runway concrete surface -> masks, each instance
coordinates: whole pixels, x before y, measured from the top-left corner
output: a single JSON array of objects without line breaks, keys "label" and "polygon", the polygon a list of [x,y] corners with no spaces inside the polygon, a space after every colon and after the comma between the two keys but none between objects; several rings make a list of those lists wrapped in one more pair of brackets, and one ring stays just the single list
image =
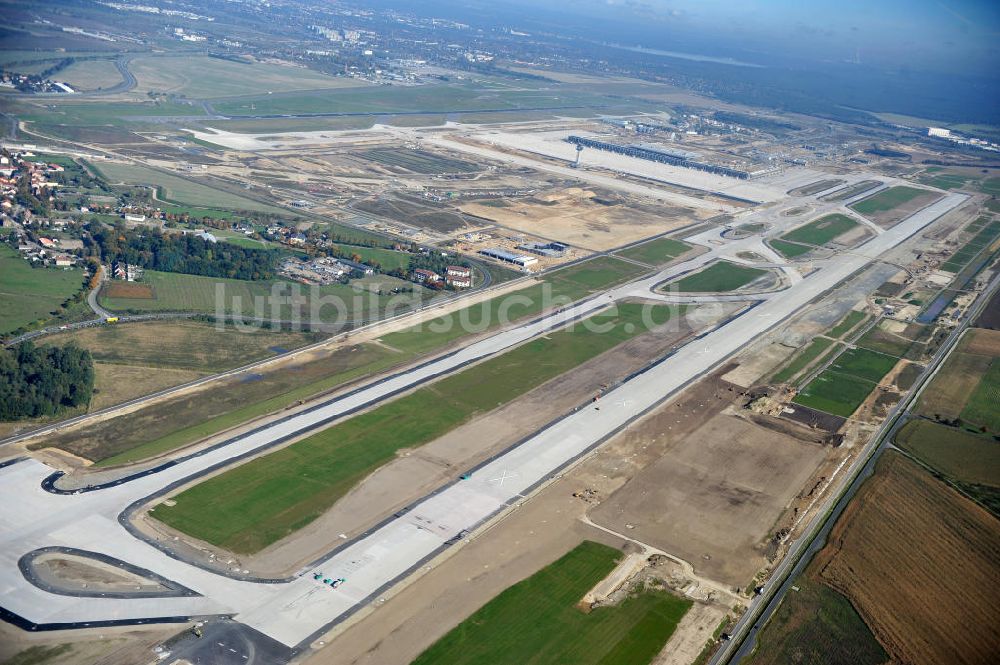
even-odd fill
[{"label": "runway concrete surface", "polygon": [[[635,419],[727,359],[823,293],[966,200],[966,195],[950,194],[849,252],[812,264],[818,269],[794,281],[783,291],[741,298],[757,302],[738,316],[715,327],[606,394],[598,403],[579,408],[432,494],[338,549],[291,580],[256,580],[206,570],[134,535],[121,524],[128,509],[201,475],[432,378],[507,349],[575,317],[582,317],[624,297],[650,297],[653,286],[722,258],[733,259],[738,252],[755,251],[771,262],[780,261],[757,236],[727,241],[715,231],[689,239],[710,247],[704,254],[550,315],[499,333],[463,349],[335,399],[314,410],[284,419],[161,469],[113,486],[56,494],[41,483],[55,470],[31,458],[0,467],[0,488],[6,500],[0,504],[0,604],[8,616],[37,627],[97,625],[116,622],[139,623],[207,616],[227,616],[290,648],[300,648],[371,602],[422,565],[525,497]],[[19,559],[45,547],[67,547],[101,554],[147,570],[195,592],[197,596],[124,599],[50,593],[34,585],[18,568]],[[778,235],[802,220],[782,218],[772,210],[760,213],[774,224],[767,234]],[[323,578],[347,578],[336,590],[313,577],[320,571]],[[678,302],[712,301],[713,297],[669,295]]]}]

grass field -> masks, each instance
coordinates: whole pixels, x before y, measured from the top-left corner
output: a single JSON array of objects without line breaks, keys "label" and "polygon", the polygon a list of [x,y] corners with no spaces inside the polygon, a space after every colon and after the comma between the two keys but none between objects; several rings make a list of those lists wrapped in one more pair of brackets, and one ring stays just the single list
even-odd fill
[{"label": "grass field", "polygon": [[[623,304],[615,311],[591,316],[593,322],[614,326],[602,334],[579,325],[552,333],[352,418],[302,440],[205,481],[175,496],[176,505],[156,507],[155,516],[165,523],[192,536],[239,553],[257,552],[314,520],[372,471],[390,461],[401,448],[417,448],[448,432],[479,413],[490,411],[642,332],[642,304]],[[657,307],[657,316],[665,322],[671,311],[666,307]],[[210,503],[212,511],[203,510]]]},{"label": "grass field", "polygon": [[801,244],[792,242],[788,242],[780,239],[775,239],[768,242],[771,247],[786,258],[794,258],[808,253],[814,249],[814,248]]},{"label": "grass field", "polygon": [[1000,575],[1000,534],[995,517],[933,477],[901,454],[888,450],[879,461],[874,475],[866,481],[840,518],[814,564],[821,571],[820,578],[849,598],[895,663],[991,663],[1000,651],[1000,605],[995,601]]},{"label": "grass field", "polygon": [[868,315],[863,311],[852,310],[829,331],[829,336],[839,339],[843,339],[846,334],[855,330],[860,323],[868,318]]},{"label": "grass field", "polygon": [[1000,443],[987,437],[926,420],[911,420],[896,433],[895,441],[900,447],[954,481],[1000,487]]},{"label": "grass field", "polygon": [[691,246],[686,243],[670,238],[665,237],[656,239],[615,252],[619,256],[644,263],[653,266],[659,266],[670,262],[691,250]]},{"label": "grass field", "polygon": [[100,59],[98,60],[79,60],[57,74],[58,79],[64,81],[77,90],[94,90],[113,87],[122,81],[122,77],[112,59]]},{"label": "grass field", "polygon": [[[838,214],[827,215],[782,235],[780,244],[774,247],[787,256],[796,256],[809,251],[815,246],[822,246],[853,229],[860,224],[846,215]],[[788,253],[792,245],[799,249],[792,250],[792,254]],[[804,248],[804,252],[798,250]]]},{"label": "grass field", "polygon": [[869,197],[851,205],[850,207],[861,214],[868,215],[892,210],[923,195],[932,194],[928,190],[904,186],[894,186],[880,191]]},{"label": "grass field", "polygon": [[128,322],[64,332],[44,338],[47,343],[60,345],[72,342],[91,351],[94,360],[102,363],[162,368],[190,369],[206,372],[220,372],[311,343],[323,338],[314,334],[266,330],[238,331],[229,326],[219,331],[214,323],[178,320],[150,322]]},{"label": "grass field", "polygon": [[864,401],[875,387],[875,383],[853,376],[833,372],[828,369],[823,372],[806,386],[802,390],[793,400],[796,403],[828,413],[848,418]]},{"label": "grass field", "polygon": [[917,177],[918,183],[946,190],[956,189],[964,186],[971,178],[961,174],[950,172],[928,172]]},{"label": "grass field", "polygon": [[[292,311],[288,295],[298,288],[301,320],[307,322],[312,321],[311,308],[313,303],[322,304],[317,319],[325,323],[339,323],[360,318],[365,319],[380,315],[387,308],[398,302],[403,306],[418,303],[423,294],[422,288],[412,295],[415,300],[395,299],[390,295],[379,295],[371,290],[381,287],[386,289],[405,284],[402,280],[382,274],[355,280],[349,285],[334,284],[314,287],[277,281],[250,281],[151,271],[147,271],[142,279],[153,288],[154,298],[109,298],[102,291],[100,302],[107,309],[118,312],[136,311],[140,312],[175,311],[213,313],[217,311],[216,294],[219,289],[223,295],[222,307],[225,312],[265,318],[291,319]],[[317,298],[332,299],[342,305],[326,301]]]},{"label": "grass field", "polygon": [[366,344],[351,346],[321,354],[312,361],[262,370],[258,373],[227,378],[209,390],[173,397],[133,413],[118,416],[52,436],[35,447],[54,447],[66,450],[104,466],[123,464],[165,453],[265,414],[273,412],[355,379],[381,371],[399,362],[398,355],[376,345]]},{"label": "grass field", "polygon": [[816,245],[822,245],[855,228],[860,224],[846,215],[838,214],[831,214],[818,219],[784,234],[782,238],[789,241],[806,243]]},{"label": "grass field", "polygon": [[768,274],[767,270],[741,266],[724,260],[720,260],[697,272],[684,277],[670,284],[666,288],[675,287],[681,293],[721,292],[727,292],[736,290]]},{"label": "grass field", "polygon": [[368,87],[366,83],[351,78],[330,76],[297,66],[268,63],[239,63],[224,59],[198,55],[162,57],[152,56],[135,58],[129,66],[137,81],[136,93],[144,94],[148,91],[164,92],[196,99],[218,98],[274,92],[288,92],[305,90]]},{"label": "grass field", "polygon": [[847,350],[834,360],[831,365],[805,386],[793,401],[796,403],[843,417],[849,417],[865,400],[878,383],[900,361],[896,357],[858,347]]},{"label": "grass field", "polygon": [[819,665],[881,665],[888,660],[886,653],[847,598],[816,580],[807,572],[795,581],[795,589],[788,593],[760,634],[756,649],[748,661],[749,665],[785,665],[796,663]]},{"label": "grass field", "polygon": [[107,162],[103,162],[95,167],[105,179],[112,183],[123,183],[131,185],[147,185],[159,188],[161,198],[169,202],[209,209],[220,208],[231,210],[257,211],[288,215],[288,211],[278,208],[163,172],[136,165]]},{"label": "grass field", "polygon": [[872,382],[878,382],[895,366],[899,359],[896,357],[862,348],[853,348],[843,353],[832,363],[830,369],[839,373],[848,374]]},{"label": "grass field", "polygon": [[993,434],[1000,434],[1000,358],[994,357],[989,367],[970,396],[966,405],[961,414],[962,420],[982,428]]},{"label": "grass field", "polygon": [[[390,351],[387,346],[367,344],[347,348],[307,363],[282,369],[264,371],[252,381],[232,385],[229,381],[193,397],[179,397],[145,408],[136,414],[114,418],[53,438],[45,444],[64,449],[105,466],[128,463],[173,450],[251,419],[284,408],[298,400],[305,399],[366,375],[370,375],[410,360],[416,356],[439,348],[470,332],[458,323],[464,319],[474,324],[480,320],[479,306],[472,306],[443,320],[457,323],[444,331],[438,332],[442,320],[380,338],[403,351]],[[590,288],[574,283],[573,275],[582,276],[588,284],[595,284],[594,269],[580,265],[567,269],[569,276],[561,278],[562,289],[579,297],[588,293]],[[509,308],[510,320],[539,312],[542,302],[540,285],[536,292],[526,289],[516,293],[523,295],[527,290],[536,296],[528,307],[517,304]],[[605,276],[609,283],[627,278],[631,264],[612,260],[599,263],[597,267],[607,269]],[[485,306],[489,321],[496,321],[496,314],[506,301],[500,296]]]},{"label": "grass field", "polygon": [[633,593],[618,606],[600,607],[586,614],[576,606],[585,593],[613,570],[622,553],[605,545],[585,541],[560,559],[499,594],[415,659],[412,665],[551,665],[647,665],[661,650],[692,603],[663,591],[644,590]]},{"label": "grass field", "polygon": [[290,114],[361,113],[388,114],[395,112],[453,113],[458,111],[513,110],[536,107],[591,106],[606,106],[615,102],[613,98],[585,91],[569,89],[551,90],[507,90],[501,93],[471,84],[452,85],[382,86],[297,95],[277,95],[219,102],[212,107],[221,114],[232,117],[261,114]]},{"label": "grass field", "polygon": [[0,334],[8,333],[24,326],[49,319],[51,312],[57,310],[61,304],[82,288],[83,274],[80,269],[48,268],[33,268],[12,248],[5,244],[0,244],[0,325]]},{"label": "grass field", "polygon": [[601,256],[545,275],[544,282],[470,306],[420,325],[383,336],[380,341],[396,349],[411,353],[421,353],[440,348],[449,342],[476,331],[487,331],[538,313],[550,307],[557,307],[580,299],[601,289],[621,283],[643,274],[644,269],[631,263],[606,256]]},{"label": "grass field", "polygon": [[833,343],[831,339],[824,337],[817,337],[806,347],[797,351],[791,361],[771,377],[771,383],[782,383],[787,382],[799,375],[803,370],[813,365],[816,360],[825,355]]},{"label": "grass field", "polygon": [[866,349],[902,358],[906,356],[915,343],[915,339],[919,337],[923,327],[918,324],[913,324],[914,330],[904,330],[899,333],[889,332],[888,327],[888,322],[883,321],[878,325],[873,326],[857,340],[857,345]]},{"label": "grass field", "polygon": [[959,345],[949,356],[946,363],[935,375],[928,389],[921,394],[917,412],[929,418],[945,420],[961,420],[968,426],[985,427],[993,433],[999,433],[997,410],[1000,376],[1000,332],[980,329],[973,329],[966,333]]}]

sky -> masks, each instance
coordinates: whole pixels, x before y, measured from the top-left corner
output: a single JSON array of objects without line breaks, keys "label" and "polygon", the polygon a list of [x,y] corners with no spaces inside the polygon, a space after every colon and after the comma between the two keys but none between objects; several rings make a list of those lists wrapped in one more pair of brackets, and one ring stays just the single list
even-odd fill
[{"label": "sky", "polygon": [[407,5],[419,13],[435,12],[434,8],[448,6],[453,16],[471,19],[494,17],[516,28],[572,32],[592,40],[673,51],[691,51],[714,56],[728,57],[767,64],[790,65],[800,62],[855,62],[888,70],[900,68],[998,77],[1000,57],[1000,0],[502,0],[397,0],[396,4]]},{"label": "sky", "polygon": [[1000,1],[962,0],[544,0],[533,4],[584,16],[613,18],[622,23],[635,23],[643,46],[666,48],[679,41],[682,46],[699,43],[718,49],[758,53],[765,58],[805,58],[827,61],[848,61],[857,58],[863,63],[887,67],[910,66],[934,68],[941,72],[969,68],[985,74],[996,70],[1000,57]]}]

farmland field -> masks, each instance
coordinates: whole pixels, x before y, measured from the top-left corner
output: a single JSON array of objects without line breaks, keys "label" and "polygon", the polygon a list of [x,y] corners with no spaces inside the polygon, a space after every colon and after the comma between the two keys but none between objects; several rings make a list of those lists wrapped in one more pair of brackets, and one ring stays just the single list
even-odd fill
[{"label": "farmland field", "polygon": [[[996,350],[1000,345],[1000,332],[977,329],[970,329],[964,336],[958,346],[949,356],[946,362],[935,375],[927,390],[922,393],[919,399],[919,413],[931,418],[947,420],[953,420],[962,418],[972,396],[977,390],[981,382],[995,363]],[[985,387],[980,395],[987,396],[990,389]],[[973,413],[979,410],[978,404]]]},{"label": "farmland field", "polygon": [[788,593],[761,632],[756,649],[748,661],[750,665],[787,665],[793,663],[810,663],[818,665],[881,665],[888,660],[885,652],[847,598],[819,581],[808,571],[795,581],[796,589]]},{"label": "farmland field", "polygon": [[678,291],[683,293],[718,292],[727,292],[739,289],[768,274],[767,270],[741,266],[724,260],[720,260],[697,272],[684,277],[661,289],[675,286]]},{"label": "farmland field", "polygon": [[911,420],[894,437],[897,445],[954,481],[1000,487],[1000,443],[987,437],[926,420]]},{"label": "farmland field", "polygon": [[205,98],[218,98],[269,92],[286,92],[302,90],[367,87],[365,83],[352,78],[328,76],[302,67],[268,63],[244,63],[198,55],[193,56],[145,57],[135,58],[129,65],[138,82],[135,92],[143,94],[149,90],[200,99]]},{"label": "farmland field", "polygon": [[831,339],[824,337],[817,337],[806,347],[798,350],[790,362],[770,378],[773,383],[783,383],[792,379],[822,356],[824,356],[833,343]]},{"label": "farmland field", "polygon": [[878,462],[875,473],[862,487],[838,521],[814,564],[819,568],[821,579],[848,597],[895,662],[924,663],[990,663],[1000,651],[1000,605],[996,601],[996,589],[1000,587],[1000,530],[994,517],[932,476],[902,455],[890,450]]},{"label": "farmland field", "polygon": [[162,192],[161,197],[170,202],[208,208],[222,208],[233,210],[257,211],[288,215],[288,211],[220,190],[170,174],[135,165],[107,162],[103,162],[95,167],[110,183],[156,186]]},{"label": "farmland field", "polygon": [[977,427],[981,427],[994,434],[1000,434],[1000,357],[994,357],[989,367],[970,396],[961,414],[961,419]]},{"label": "farmland field", "polygon": [[154,293],[151,285],[143,283],[115,281],[110,281],[101,287],[101,293],[104,298],[113,300],[118,299],[150,299],[154,298]]},{"label": "farmland field", "polygon": [[691,246],[686,243],[670,238],[659,238],[616,252],[617,255],[654,266],[659,266],[670,262],[691,250]]},{"label": "farmland field", "polygon": [[[581,324],[534,339],[512,350],[335,425],[323,431],[200,483],[174,497],[177,504],[157,506],[155,516],[166,524],[195,537],[239,553],[254,553],[313,521],[367,475],[392,459],[401,448],[417,448],[448,432],[479,413],[490,411],[642,332],[643,304],[624,304],[613,310],[589,317],[594,323],[614,325],[611,329],[598,333]],[[660,305],[654,309],[658,322],[667,321],[671,309]],[[203,511],[207,501],[213,505],[212,512]]]},{"label": "farmland field", "polygon": [[34,268],[13,249],[5,244],[0,244],[0,310],[2,314],[0,334],[7,333],[37,321],[50,319],[50,311],[58,309],[61,303],[71,297],[82,288],[83,274],[80,269],[48,268]]},{"label": "farmland field", "polygon": [[586,613],[576,606],[583,595],[613,570],[622,552],[601,544],[585,541],[560,559],[502,592],[439,640],[413,661],[413,665],[471,665],[485,663],[496,665],[547,665],[557,663],[580,665],[646,665],[657,655],[691,605],[691,601],[657,590],[641,590],[629,596],[620,605],[600,607]]}]

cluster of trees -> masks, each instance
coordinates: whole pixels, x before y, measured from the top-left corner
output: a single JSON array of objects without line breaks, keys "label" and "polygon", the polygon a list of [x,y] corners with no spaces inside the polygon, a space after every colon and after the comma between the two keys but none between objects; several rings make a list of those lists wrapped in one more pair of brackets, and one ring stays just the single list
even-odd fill
[{"label": "cluster of trees", "polygon": [[90,236],[87,241],[97,252],[103,262],[118,260],[150,270],[249,280],[264,280],[273,278],[277,252],[267,249],[247,248],[224,242],[214,243],[194,235],[166,234],[146,228],[130,230],[121,225],[113,227],[97,223],[89,226]]},{"label": "cluster of trees", "polygon": [[93,393],[94,369],[90,352],[71,344],[64,347],[50,346],[35,347],[29,340],[7,349],[0,348],[0,419],[6,421],[54,415],[65,409],[88,404]]},{"label": "cluster of trees", "polygon": [[442,276],[445,274],[447,266],[452,265],[467,267],[472,267],[469,262],[457,256],[444,256],[438,250],[425,253],[420,253],[416,254],[411,257],[409,267],[411,272],[416,269],[424,269],[433,271]]}]

